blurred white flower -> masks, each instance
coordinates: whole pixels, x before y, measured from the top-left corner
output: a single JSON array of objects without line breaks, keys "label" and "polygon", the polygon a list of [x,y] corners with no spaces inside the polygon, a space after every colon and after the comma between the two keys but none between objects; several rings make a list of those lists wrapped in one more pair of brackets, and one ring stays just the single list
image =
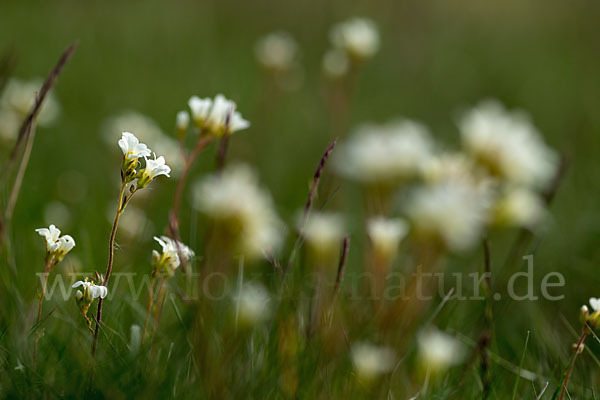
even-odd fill
[{"label": "blurred white flower", "polygon": [[186,111],[179,111],[176,115],[176,129],[181,132],[186,131],[189,125],[190,119],[189,113]]},{"label": "blurred white flower", "polygon": [[589,300],[590,305],[594,311],[600,311],[600,299],[591,297]]},{"label": "blurred white flower", "polygon": [[162,254],[153,249],[152,253],[153,257],[153,265],[156,269],[156,271],[171,276],[181,263],[180,254],[183,259],[184,263],[186,263],[193,258],[194,252],[189,247],[184,244],[166,236],[156,237],[153,238],[161,245],[162,250]]},{"label": "blurred white flower", "polygon": [[337,49],[329,49],[325,54],[323,58],[322,65],[323,71],[327,77],[334,79],[340,78],[346,75],[350,68],[350,61],[348,57],[344,51]]},{"label": "blurred white flower", "polygon": [[353,136],[345,143],[341,144],[340,149],[334,157],[335,166],[343,175],[364,183],[375,183],[382,182],[391,183],[408,179],[420,174],[423,168],[431,157],[433,145],[428,130],[422,125],[416,122],[408,120],[397,120],[383,125],[364,125],[358,128]]},{"label": "blurred white flower", "polygon": [[214,99],[210,112],[205,122],[205,127],[218,137],[231,134],[231,133],[248,128],[250,126],[249,122],[243,119],[240,113],[236,111],[236,103],[231,100],[226,99],[222,94],[218,94]]},{"label": "blurred white flower", "polygon": [[197,96],[193,96],[188,100],[188,105],[191,111],[192,117],[196,126],[200,129],[203,125],[209,114],[212,107],[212,99],[208,98],[201,99]]},{"label": "blurred white flower", "polygon": [[297,52],[297,44],[291,35],[286,32],[273,32],[260,39],[255,46],[255,54],[258,61],[265,69],[276,72],[284,72],[290,70],[294,64]]},{"label": "blurred white flower", "polygon": [[532,229],[536,227],[544,217],[546,213],[544,203],[540,195],[529,189],[521,187],[513,187],[505,190],[495,202],[493,211],[494,223],[501,226],[520,226]]},{"label": "blurred white flower", "polygon": [[461,182],[465,184],[477,185],[482,184],[491,184],[490,178],[484,169],[475,162],[472,158],[461,152],[448,152],[431,157],[425,165],[423,169],[423,177],[426,183],[439,183],[447,181]]},{"label": "blurred white flower", "polygon": [[104,299],[108,294],[108,290],[106,286],[95,285],[95,283],[86,280],[84,281],[78,281],[73,284],[71,288],[76,288],[82,286],[84,287],[84,292],[83,294],[85,298],[88,292],[92,299],[100,298]]},{"label": "blurred white flower", "polygon": [[42,228],[36,229],[36,232],[45,238],[46,242],[46,250],[48,254],[54,256],[59,262],[75,245],[75,240],[69,235],[60,236],[61,232],[55,225],[50,225],[49,228]]},{"label": "blurred white flower", "polygon": [[171,168],[167,165],[166,165],[164,157],[160,155],[160,157],[152,159],[153,158],[145,158],[146,165],[143,169],[139,171],[137,186],[139,188],[143,188],[149,184],[152,180],[161,175],[168,177],[170,177]]},{"label": "blurred white flower", "polygon": [[397,252],[399,244],[403,238],[407,235],[409,228],[407,222],[400,218],[390,219],[381,216],[370,218],[367,222],[367,233],[372,244],[376,254],[383,258],[390,259],[394,258]]},{"label": "blurred white flower", "polygon": [[377,346],[366,342],[360,342],[353,345],[351,349],[351,359],[355,370],[360,381],[367,384],[373,382],[375,378],[392,370],[394,366],[395,358],[395,352],[390,348]]},{"label": "blurred white flower", "polygon": [[436,240],[451,250],[460,251],[469,248],[480,238],[484,227],[489,217],[488,215],[491,204],[491,191],[460,182],[448,181],[415,188],[406,207],[406,213],[413,226],[415,235],[429,239]]},{"label": "blurred white flower", "polygon": [[143,143],[141,143],[135,135],[129,132],[123,132],[121,139],[119,139],[118,143],[123,153],[126,162],[136,160],[140,157],[149,157],[151,153],[150,149]]},{"label": "blurred white flower", "polygon": [[271,307],[270,303],[271,299],[269,292],[262,284],[254,282],[250,282],[243,285],[236,299],[236,303],[238,311],[239,320],[242,324],[251,326],[266,321],[269,317],[271,313]]},{"label": "blurred white flower", "polygon": [[553,176],[557,168],[558,158],[555,152],[545,144],[541,136],[526,115],[520,112],[508,112],[498,101],[485,101],[465,114],[460,121],[459,126],[464,148],[480,162],[487,167],[492,174],[497,175],[513,183],[540,187],[545,185]]},{"label": "blurred white flower", "polygon": [[244,255],[252,257],[273,253],[280,245],[284,237],[283,226],[276,213],[274,205],[270,194],[259,187],[257,178],[247,166],[229,166],[220,174],[216,174],[206,177],[195,185],[194,194],[194,204],[197,209],[211,218],[219,222],[219,226],[226,229],[238,242]]},{"label": "blurred white flower", "polygon": [[337,24],[333,26],[330,32],[330,39],[334,47],[343,50],[354,60],[361,61],[372,57],[379,50],[379,35],[377,27],[373,21],[365,18],[354,18]]},{"label": "blurred white flower", "polygon": [[337,256],[345,233],[344,221],[340,215],[332,213],[327,213],[311,212],[304,225],[303,230],[303,235],[310,251],[318,257],[325,258],[333,256]]},{"label": "blurred white flower", "polygon": [[[11,79],[7,83],[0,97],[0,136],[9,139],[16,139],[17,134],[21,124],[30,111],[35,101],[36,96],[41,89],[43,83],[41,80],[23,81],[16,79]],[[36,119],[37,126],[48,126],[55,121],[60,111],[60,107],[52,91],[47,94]]]},{"label": "blurred white flower", "polygon": [[447,368],[460,364],[464,359],[466,350],[463,344],[455,338],[434,328],[419,333],[417,338],[419,353],[419,357],[423,368],[428,370],[433,374],[444,372]]},{"label": "blurred white flower", "polygon": [[175,139],[165,134],[154,120],[144,115],[134,111],[126,111],[118,115],[107,119],[103,125],[102,131],[105,142],[112,146],[115,139],[116,133],[126,131],[135,132],[140,141],[147,144],[149,148],[160,149],[160,153],[165,157],[166,161],[173,169],[174,175],[178,175],[182,169],[184,162],[181,156],[179,145]]}]

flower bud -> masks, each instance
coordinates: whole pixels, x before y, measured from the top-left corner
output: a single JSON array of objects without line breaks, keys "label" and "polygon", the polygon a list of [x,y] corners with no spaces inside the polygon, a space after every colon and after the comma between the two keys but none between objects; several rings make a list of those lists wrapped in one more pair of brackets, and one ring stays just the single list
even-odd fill
[{"label": "flower bud", "polygon": [[190,120],[189,112],[185,111],[181,111],[177,113],[176,118],[176,132],[177,138],[181,140],[182,139],[184,138],[187,132]]}]

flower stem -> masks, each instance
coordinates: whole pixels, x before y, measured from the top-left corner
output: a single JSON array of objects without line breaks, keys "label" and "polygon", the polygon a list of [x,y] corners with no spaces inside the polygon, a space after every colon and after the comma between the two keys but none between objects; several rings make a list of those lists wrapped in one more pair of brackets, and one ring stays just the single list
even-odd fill
[{"label": "flower stem", "polygon": [[[38,306],[38,310],[36,322],[36,327],[38,326],[41,320],[43,301],[45,294],[49,273],[55,264],[52,257],[47,256],[45,262],[44,273],[44,277],[42,282],[41,293],[39,297]],[[33,354],[33,362],[35,366],[37,358],[37,346],[39,337],[37,334],[34,339]]]},{"label": "flower stem", "polygon": [[580,351],[581,346],[582,346],[584,341],[587,336],[588,332],[586,331],[587,327],[584,327],[583,331],[575,348],[574,354],[572,358],[564,380],[562,386],[559,398],[559,400],[563,400],[565,395],[567,386],[570,379],[574,364],[576,358]]},{"label": "flower stem", "polygon": [[151,280],[148,293],[148,298],[147,313],[143,328],[141,340],[141,344],[143,344],[144,343],[145,335],[147,328],[148,321],[150,316],[152,307],[154,294],[153,289],[154,283],[155,285],[156,276],[154,276]]},{"label": "flower stem", "polygon": [[[133,194],[129,198],[126,203],[123,200],[125,191],[127,184],[123,182],[119,195],[118,205],[109,240],[109,254],[106,273],[105,274],[103,282],[103,286],[107,287],[112,270],[114,255],[114,245],[119,219],[127,203]],[[94,334],[91,351],[92,357],[95,357],[101,321],[103,300],[101,297],[98,302]]]}]

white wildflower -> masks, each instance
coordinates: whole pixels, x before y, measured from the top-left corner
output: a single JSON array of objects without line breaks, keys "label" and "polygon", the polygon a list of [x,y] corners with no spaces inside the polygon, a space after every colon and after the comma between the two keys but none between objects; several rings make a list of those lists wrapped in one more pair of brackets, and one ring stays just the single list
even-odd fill
[{"label": "white wildflower", "polygon": [[101,298],[103,299],[108,295],[108,290],[106,286],[97,285],[93,282],[85,280],[86,281],[78,281],[73,284],[71,288],[76,288],[82,286],[84,289],[83,296],[85,298],[89,292],[91,299]]},{"label": "white wildflower", "polygon": [[365,183],[376,183],[380,182],[391,183],[409,179],[418,175],[431,156],[433,145],[427,129],[421,124],[408,120],[398,120],[382,125],[364,125],[358,128],[355,134],[345,143],[334,157],[336,167],[341,173],[350,178]]},{"label": "white wildflower", "polygon": [[373,21],[365,18],[355,18],[339,23],[333,26],[330,32],[330,39],[332,43],[336,48],[344,50],[354,60],[361,61],[373,57],[379,48],[379,35],[377,27]]},{"label": "white wildflower", "polygon": [[464,359],[465,355],[465,349],[463,344],[455,338],[447,334],[436,329],[430,329],[419,334],[417,338],[420,362],[423,368],[428,370],[433,374],[444,372],[447,368],[460,364]]},{"label": "white wildflower", "polygon": [[136,161],[140,157],[148,157],[152,154],[150,150],[145,144],[141,143],[135,135],[129,132],[123,132],[121,139],[119,139],[118,143],[123,153],[126,162]]},{"label": "white wildflower", "polygon": [[415,235],[425,238],[436,240],[451,250],[459,251],[464,250],[472,245],[481,237],[484,226],[487,222],[491,199],[491,191],[458,182],[449,181],[420,187],[415,189],[406,207],[406,213],[413,225]]},{"label": "white wildflower", "polygon": [[243,119],[240,113],[236,111],[236,103],[231,100],[226,99],[222,94],[218,94],[214,99],[209,113],[204,122],[204,127],[216,136],[220,137],[225,135],[229,135],[237,131],[246,129],[250,126],[249,122]]},{"label": "white wildflower", "polygon": [[386,259],[390,259],[394,258],[397,252],[400,241],[407,235],[409,228],[407,222],[402,219],[389,219],[382,217],[375,217],[367,220],[367,232],[371,242],[377,255]]},{"label": "white wildflower", "polygon": [[153,257],[153,265],[157,273],[162,273],[167,276],[171,276],[181,263],[180,255],[185,264],[194,257],[194,252],[189,247],[184,244],[166,236],[162,236],[153,238],[162,246],[162,253],[158,253],[155,249],[152,253]]},{"label": "white wildflower", "polygon": [[346,75],[350,68],[350,61],[348,57],[344,51],[337,49],[329,49],[325,54],[323,58],[322,65],[322,69],[326,76],[333,79],[337,79],[342,77]]},{"label": "white wildflower", "polygon": [[499,103],[495,101],[485,101],[464,115],[459,124],[464,148],[489,169],[491,173],[506,179],[510,182],[537,187],[545,185],[553,176],[557,168],[558,157],[555,152],[545,144],[540,134],[525,114],[518,112],[509,112]]},{"label": "white wildflower", "polygon": [[281,244],[283,237],[282,223],[277,216],[270,194],[259,187],[257,178],[247,166],[230,166],[220,174],[215,174],[208,177],[196,184],[194,192],[194,204],[197,209],[211,218],[219,222],[220,227],[227,230],[239,246],[239,250],[246,256],[251,257],[272,254]]},{"label": "white wildflower", "polygon": [[598,298],[593,298],[593,297],[589,299],[589,301],[590,305],[595,312],[596,312],[600,311],[600,299]]},{"label": "white wildflower", "polygon": [[282,72],[290,70],[293,66],[297,51],[297,44],[290,34],[283,32],[275,32],[267,35],[258,41],[255,48],[255,54],[258,61],[265,69],[277,72]]},{"label": "white wildflower", "polygon": [[373,382],[375,378],[392,370],[394,366],[395,358],[395,353],[391,348],[377,346],[366,342],[361,342],[353,345],[351,349],[351,358],[353,366],[359,379],[363,383],[368,384]]},{"label": "white wildflower", "polygon": [[337,255],[339,250],[345,233],[344,222],[340,215],[331,213],[326,213],[312,212],[309,216],[304,225],[302,232],[310,251],[316,256],[320,258],[326,258]]},{"label": "white wildflower", "polygon": [[152,159],[153,158],[145,158],[146,166],[139,172],[138,177],[137,188],[143,188],[149,184],[152,180],[161,175],[168,177],[170,177],[171,168],[167,165],[166,165],[164,157],[160,155],[160,157]]},{"label": "white wildflower", "polygon": [[236,299],[236,303],[239,319],[239,321],[246,325],[252,326],[258,323],[266,321],[269,317],[271,313],[271,306],[270,304],[271,298],[267,289],[260,283],[251,282],[243,285]]},{"label": "white wildflower", "polygon": [[186,111],[179,111],[176,115],[176,129],[179,131],[186,131],[189,125],[190,119],[189,113]]},{"label": "white wildflower", "polygon": [[532,229],[537,226],[546,214],[546,210],[544,204],[540,195],[529,189],[521,187],[513,187],[505,190],[496,201],[493,212],[494,219],[494,223],[501,226],[520,226]]},{"label": "white wildflower", "polygon": [[[17,79],[11,79],[6,85],[0,98],[0,110],[14,113],[21,122],[30,112],[35,101],[36,96],[41,90],[43,83],[41,80],[24,81]],[[60,107],[53,93],[49,92],[46,96],[36,119],[36,123],[41,126],[48,126],[56,119],[60,111]]]},{"label": "white wildflower", "polygon": [[65,255],[75,246],[75,240],[69,235],[60,236],[61,232],[55,225],[50,225],[49,228],[40,228],[35,231],[45,238],[47,255],[55,257],[56,261],[60,262]]},{"label": "white wildflower", "polygon": [[197,96],[193,96],[188,100],[188,105],[191,111],[192,117],[198,129],[202,128],[209,114],[212,107],[212,99],[208,98],[201,99]]}]

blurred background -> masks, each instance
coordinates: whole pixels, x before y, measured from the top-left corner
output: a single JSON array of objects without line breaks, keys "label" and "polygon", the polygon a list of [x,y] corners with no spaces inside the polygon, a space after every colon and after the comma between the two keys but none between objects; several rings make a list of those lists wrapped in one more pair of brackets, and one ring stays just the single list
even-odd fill
[{"label": "blurred background", "polygon": [[[347,128],[366,121],[382,122],[401,115],[427,123],[438,140],[454,149],[460,139],[455,121],[459,112],[490,96],[501,100],[507,107],[527,110],[548,143],[567,157],[568,169],[551,208],[552,224],[534,243],[536,283],[547,272],[558,271],[566,276],[565,299],[558,302],[504,303],[499,307],[496,352],[517,364],[527,330],[532,331],[533,359],[525,363],[529,369],[551,371],[553,359],[544,354],[557,352],[565,363],[573,337],[568,324],[578,330],[577,311],[589,296],[600,295],[600,276],[597,271],[600,258],[599,165],[600,139],[600,32],[598,26],[600,3],[591,0],[482,2],[474,0],[434,1],[285,1],[263,0],[86,2],[59,0],[42,2],[22,0],[0,2],[0,52],[11,51],[17,57],[13,76],[26,80],[45,77],[66,47],[78,39],[79,47],[61,75],[53,92],[62,110],[53,126],[40,127],[13,220],[11,256],[18,270],[9,278],[25,303],[34,297],[44,245],[33,229],[55,223],[78,240],[76,249],[65,261],[67,268],[104,271],[110,220],[106,214],[113,209],[119,182],[118,131],[111,146],[105,140],[108,119],[132,110],[152,118],[166,135],[174,136],[175,114],[185,108],[191,94],[209,98],[220,92],[237,102],[239,111],[253,124],[249,130],[238,133],[230,143],[229,159],[249,163],[257,169],[262,183],[271,190],[282,219],[291,224],[305,201],[309,180],[325,147],[333,138],[320,61],[329,45],[328,31],[334,23],[357,15],[371,18],[380,28],[381,50],[365,65],[355,83],[348,114]],[[147,266],[139,261],[149,259],[153,235],[164,232],[175,181],[164,180],[150,187],[150,195],[136,204],[145,210],[144,233],[134,240],[120,234],[118,254],[127,254],[124,271],[143,271]],[[294,84],[275,92],[256,61],[255,42],[269,32],[285,30],[298,41],[299,67]],[[466,331],[479,319],[456,303],[440,316],[443,325]],[[185,240],[198,247],[202,236],[187,234],[196,228],[187,195],[182,224]],[[493,249],[496,275],[502,277],[501,264],[512,237],[499,237]],[[16,300],[0,293],[0,324],[8,325],[16,320],[10,308]],[[215,148],[203,153],[194,174],[210,171],[214,166]],[[352,184],[344,183],[336,196],[346,199],[358,191]],[[359,253],[352,255],[353,268],[358,268]],[[5,145],[2,157],[7,156],[11,145]]]}]

